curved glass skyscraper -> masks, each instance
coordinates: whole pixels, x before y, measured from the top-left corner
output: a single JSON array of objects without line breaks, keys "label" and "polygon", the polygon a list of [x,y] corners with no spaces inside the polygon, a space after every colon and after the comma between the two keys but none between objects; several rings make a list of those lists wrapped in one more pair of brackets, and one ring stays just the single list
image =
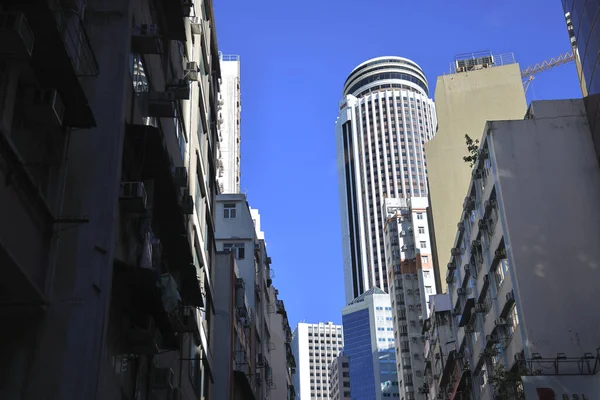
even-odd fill
[{"label": "curved glass skyscraper", "polygon": [[388,292],[384,239],[385,214],[383,208],[385,198],[427,197],[427,180],[424,144],[434,136],[437,123],[434,103],[429,97],[428,82],[421,68],[410,59],[389,56],[371,59],[357,66],[350,74],[345,82],[336,125],[336,140],[344,256],[345,294],[347,304],[373,286],[378,286]]}]

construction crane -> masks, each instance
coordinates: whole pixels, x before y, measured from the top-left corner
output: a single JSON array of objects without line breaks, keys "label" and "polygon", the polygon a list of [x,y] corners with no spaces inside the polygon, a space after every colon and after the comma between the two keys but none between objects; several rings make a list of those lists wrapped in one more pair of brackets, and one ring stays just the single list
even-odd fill
[{"label": "construction crane", "polygon": [[542,62],[529,67],[521,71],[521,76],[523,80],[524,89],[525,93],[526,93],[531,83],[534,79],[536,74],[553,68],[557,66],[563,65],[568,63],[574,61],[574,56],[572,52],[567,52],[557,57],[546,60]]}]

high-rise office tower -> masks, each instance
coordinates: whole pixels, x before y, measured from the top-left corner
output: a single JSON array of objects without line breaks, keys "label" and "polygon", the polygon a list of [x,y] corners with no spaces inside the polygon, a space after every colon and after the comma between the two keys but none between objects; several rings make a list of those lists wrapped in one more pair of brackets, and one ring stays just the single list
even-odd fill
[{"label": "high-rise office tower", "polygon": [[336,139],[343,246],[343,254],[346,303],[351,301],[373,286],[388,290],[384,243],[384,216],[382,205],[386,197],[402,198],[427,196],[427,179],[424,144],[434,136],[437,123],[434,104],[429,95],[427,79],[419,66],[411,60],[399,57],[380,57],[366,61],[355,68],[345,82],[336,125]]},{"label": "high-rise office tower", "polygon": [[438,131],[434,139],[425,145],[428,164],[429,202],[429,220],[432,227],[432,240],[437,287],[440,292],[446,291],[445,276],[450,256],[450,250],[454,241],[466,191],[470,181],[472,169],[462,158],[468,154],[465,139],[466,134],[475,139],[480,139],[486,122],[490,120],[499,120],[522,119],[526,112],[527,108],[519,66],[512,55],[493,55],[488,52],[469,54],[457,56],[451,66],[451,73],[438,77],[436,86],[435,97],[438,121]]},{"label": "high-rise office tower", "polygon": [[599,160],[600,158],[600,70],[596,71],[600,49],[600,25],[597,21],[600,11],[600,3],[596,1],[574,0],[562,0],[570,40],[575,58],[576,65],[594,144]]},{"label": "high-rise office tower", "polygon": [[345,341],[344,354],[349,359],[350,390],[351,398],[356,399],[381,400],[385,398],[399,398],[399,378],[397,374],[392,315],[392,311],[389,295],[377,287],[373,287],[362,294],[349,303],[342,311],[343,328]]},{"label": "high-rise office tower", "polygon": [[237,55],[225,55],[221,53],[220,55],[221,74],[220,97],[219,101],[220,107],[219,116],[221,143],[220,141],[219,152],[218,180],[220,187],[220,192],[224,194],[235,193],[240,193],[240,144],[241,138],[240,134],[241,114],[240,66],[240,57]]},{"label": "high-rise office tower", "polygon": [[309,400],[314,399],[325,400],[330,398],[330,384],[329,369],[330,365],[337,357],[344,347],[344,340],[342,326],[329,322],[325,323],[299,323],[293,334],[292,350],[296,363],[296,371],[293,375],[293,383],[299,400]]}]

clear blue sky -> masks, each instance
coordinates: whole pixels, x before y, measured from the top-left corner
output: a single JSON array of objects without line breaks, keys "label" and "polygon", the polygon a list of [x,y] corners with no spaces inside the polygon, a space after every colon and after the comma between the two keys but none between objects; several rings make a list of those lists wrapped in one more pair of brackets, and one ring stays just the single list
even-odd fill
[{"label": "clear blue sky", "polygon": [[[214,0],[219,48],[223,53],[241,55],[242,121],[242,189],[247,192],[250,205],[260,211],[275,275],[274,282],[284,300],[293,329],[298,322],[340,321],[344,298],[335,150],[334,127],[342,86],[349,72],[358,64],[372,57],[391,55],[407,57],[420,64],[427,76],[432,94],[437,76],[447,71],[455,54],[489,49],[496,53],[513,52],[523,68],[570,50],[560,0],[505,0],[500,2],[431,0],[421,1],[393,0],[328,0],[282,1]],[[574,64],[569,64],[538,75],[529,89],[528,100],[580,97]]]}]

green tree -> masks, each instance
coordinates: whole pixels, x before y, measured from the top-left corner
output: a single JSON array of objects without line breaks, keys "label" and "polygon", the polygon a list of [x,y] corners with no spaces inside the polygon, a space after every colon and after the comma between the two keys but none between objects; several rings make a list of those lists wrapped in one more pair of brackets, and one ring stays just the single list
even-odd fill
[{"label": "green tree", "polygon": [[527,372],[522,367],[515,371],[507,371],[503,364],[499,364],[494,367],[494,372],[490,377],[489,381],[494,389],[496,400],[519,400],[523,399],[522,384],[521,376]]},{"label": "green tree", "polygon": [[473,140],[468,134],[465,134],[465,138],[467,147],[467,150],[469,154],[468,156],[464,156],[463,159],[466,163],[468,163],[471,168],[476,164],[478,157],[479,140],[477,139]]}]

